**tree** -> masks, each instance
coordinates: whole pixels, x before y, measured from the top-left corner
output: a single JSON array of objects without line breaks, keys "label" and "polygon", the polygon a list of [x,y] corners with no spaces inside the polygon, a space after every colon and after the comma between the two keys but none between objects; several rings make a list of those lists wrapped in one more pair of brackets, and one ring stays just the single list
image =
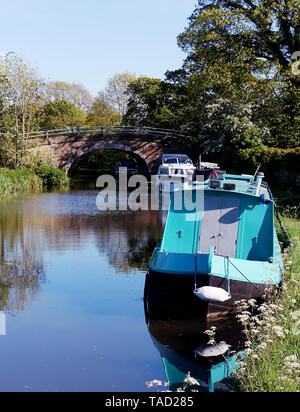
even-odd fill
[{"label": "tree", "polygon": [[134,125],[171,128],[175,126],[175,117],[172,110],[172,103],[174,103],[171,86],[159,79],[155,79],[146,77],[141,77],[130,83],[127,89],[128,102],[127,111],[123,118],[123,123],[129,125]]},{"label": "tree", "polygon": [[121,118],[120,113],[114,108],[110,106],[104,101],[97,98],[94,103],[88,114],[87,119],[87,124],[91,126],[115,126],[120,124]]},{"label": "tree", "polygon": [[118,110],[122,118],[125,114],[127,109],[128,100],[127,89],[130,83],[136,80],[136,75],[128,72],[123,73],[118,73],[108,80],[108,84],[104,91],[99,92],[98,100],[106,102],[110,106]]},{"label": "tree", "polygon": [[59,81],[55,81],[53,82],[49,82],[46,86],[45,99],[46,103],[52,102],[56,100],[64,100],[69,102],[73,104],[77,107],[82,110],[87,111],[93,106],[94,99],[86,88],[80,84],[63,82]]},{"label": "tree", "polygon": [[215,98],[205,106],[202,115],[202,120],[200,133],[201,139],[201,151],[206,154],[215,153],[218,157],[222,159],[222,167],[233,169],[240,161],[240,156],[242,152],[255,150],[259,152],[262,150],[264,143],[268,140],[270,133],[269,129],[263,125],[257,125],[253,120],[253,107],[249,104],[240,103],[231,99]]},{"label": "tree", "polygon": [[6,99],[6,106],[4,110],[8,117],[12,118],[7,124],[10,131],[22,136],[25,139],[27,133],[33,130],[36,125],[38,114],[41,109],[41,99],[43,92],[43,84],[36,71],[26,65],[22,59],[14,54],[8,54],[5,59],[6,73],[6,80],[4,92]]},{"label": "tree", "polygon": [[209,99],[212,94],[242,102],[252,104],[255,109],[254,115],[258,122],[263,121],[271,130],[270,144],[277,145],[283,147],[299,145],[300,141],[299,136],[299,76],[292,73],[292,56],[295,51],[300,50],[300,13],[298,0],[199,0],[198,5],[190,19],[189,27],[178,37],[178,45],[188,54],[184,64],[184,70],[188,73],[190,83],[199,96],[205,96]]},{"label": "tree", "polygon": [[37,128],[41,111],[43,90],[43,83],[35,70],[27,66],[22,59],[13,53],[10,53],[1,58],[1,66],[0,93],[1,121],[2,159],[12,156],[12,152],[14,152],[14,163],[15,167],[21,164],[25,154],[28,133]]},{"label": "tree", "polygon": [[56,100],[45,105],[43,109],[43,119],[40,125],[41,129],[46,130],[63,129],[67,127],[72,127],[81,126],[85,125],[87,116],[85,112],[80,109],[73,104],[65,100]]}]

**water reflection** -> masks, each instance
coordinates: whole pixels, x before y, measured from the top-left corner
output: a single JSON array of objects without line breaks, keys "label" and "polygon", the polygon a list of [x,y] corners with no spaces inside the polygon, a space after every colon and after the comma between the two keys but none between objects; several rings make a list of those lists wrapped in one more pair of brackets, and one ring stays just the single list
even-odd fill
[{"label": "water reflection", "polygon": [[15,314],[24,310],[26,303],[29,303],[38,298],[39,285],[45,281],[45,273],[43,259],[40,252],[39,244],[33,236],[32,228],[27,217],[17,212],[17,210],[13,213],[8,205],[1,206],[0,213],[0,310],[5,310],[6,312]]},{"label": "water reflection", "polygon": [[37,296],[38,287],[45,279],[45,274],[43,258],[44,253],[49,252],[61,253],[65,251],[74,251],[83,249],[91,238],[98,250],[119,273],[132,273],[134,269],[147,270],[149,259],[154,249],[161,237],[161,225],[159,214],[155,212],[128,212],[106,213],[100,212],[96,207],[96,192],[90,191],[53,194],[47,194],[0,206],[0,251],[1,255],[0,268],[0,308],[22,310],[27,298]]},{"label": "water reflection", "polygon": [[[241,359],[245,356],[244,347],[240,325],[232,321],[215,322],[212,324],[194,319],[167,319],[161,320],[149,317],[146,304],[146,318],[148,329],[154,345],[158,351],[162,359],[169,391],[174,391],[185,388],[184,381],[189,373],[192,378],[197,380],[198,385],[188,386],[189,391],[194,390],[198,392],[228,392],[232,386],[233,380],[233,375],[237,368]],[[208,337],[204,332],[212,326],[217,328],[215,340],[219,346],[208,345]]]},{"label": "water reflection", "polygon": [[158,212],[135,212],[102,213],[96,207],[96,191],[86,192],[47,194],[9,203],[0,207],[0,309],[17,313],[24,310],[25,304],[37,298],[40,284],[45,282],[44,255],[47,252],[61,253],[65,251],[78,251],[86,247],[88,241],[92,238],[100,254],[104,255],[108,262],[119,273],[132,273],[135,269],[142,270],[147,270],[148,263],[154,247],[159,241],[161,237],[161,225]]}]

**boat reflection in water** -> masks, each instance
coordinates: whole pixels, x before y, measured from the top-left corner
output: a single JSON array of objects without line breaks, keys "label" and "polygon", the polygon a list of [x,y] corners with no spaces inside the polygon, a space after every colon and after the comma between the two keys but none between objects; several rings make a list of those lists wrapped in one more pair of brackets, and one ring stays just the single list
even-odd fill
[{"label": "boat reflection in water", "polygon": [[[188,375],[197,380],[198,385],[188,386],[187,391],[194,390],[198,392],[228,392],[233,382],[233,374],[237,370],[240,360],[245,357],[245,347],[241,325],[232,320],[223,320],[215,323],[194,318],[177,318],[168,312],[161,312],[158,318],[157,311],[153,311],[153,305],[149,305],[147,294],[145,294],[145,315],[149,333],[154,344],[161,356],[168,384],[168,390],[174,392],[185,387],[184,382]],[[216,329],[215,339],[217,346],[208,344],[209,337],[204,332],[209,330],[213,325]]]}]

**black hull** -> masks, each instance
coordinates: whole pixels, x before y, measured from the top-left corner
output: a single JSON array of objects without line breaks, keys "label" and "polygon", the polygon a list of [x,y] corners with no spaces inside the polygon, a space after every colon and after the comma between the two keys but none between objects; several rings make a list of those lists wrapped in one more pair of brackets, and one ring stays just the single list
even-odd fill
[{"label": "black hull", "polygon": [[[173,275],[149,271],[146,278],[145,291],[145,299],[146,311],[152,319],[171,318],[196,318],[204,320],[209,320],[218,319],[225,317],[235,316],[237,312],[235,302],[244,299],[256,299],[260,304],[263,300],[263,297],[266,291],[266,285],[246,283],[248,282],[232,281],[230,283],[231,300],[221,303],[211,303],[205,302],[194,295],[195,283],[194,276],[184,275]],[[197,284],[197,288],[208,286],[222,288],[228,292],[228,280],[210,275],[198,275]]]}]

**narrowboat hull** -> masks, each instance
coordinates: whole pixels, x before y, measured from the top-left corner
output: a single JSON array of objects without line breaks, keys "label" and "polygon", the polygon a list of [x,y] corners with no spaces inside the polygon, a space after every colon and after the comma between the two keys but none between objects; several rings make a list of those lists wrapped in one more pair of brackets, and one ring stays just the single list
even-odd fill
[{"label": "narrowboat hull", "polygon": [[[146,277],[145,288],[145,305],[147,305],[147,311],[152,318],[197,318],[203,320],[211,320],[235,316],[239,308],[234,303],[243,299],[249,300],[254,298],[258,303],[263,302],[268,285],[262,284],[258,284],[238,281],[234,280],[230,281],[231,298],[225,302],[206,302],[200,299],[193,293],[195,288],[194,283],[196,278],[191,275],[177,275],[155,272],[150,269]],[[209,286],[228,290],[228,281],[229,280],[211,275],[197,275],[197,287]]]}]

